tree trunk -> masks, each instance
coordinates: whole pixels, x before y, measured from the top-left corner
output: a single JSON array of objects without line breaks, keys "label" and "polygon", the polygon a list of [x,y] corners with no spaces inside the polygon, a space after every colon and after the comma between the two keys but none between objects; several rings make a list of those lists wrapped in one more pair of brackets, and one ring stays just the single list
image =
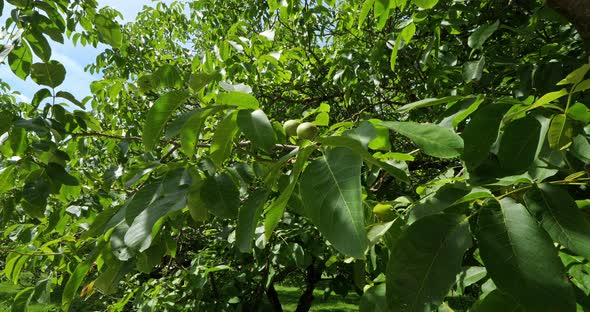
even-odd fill
[{"label": "tree trunk", "polygon": [[295,312],[306,312],[310,310],[312,304],[314,299],[313,292],[315,288],[317,283],[321,280],[321,276],[323,271],[323,264],[316,265],[316,258],[314,257],[311,264],[308,267],[306,273],[306,288],[302,295],[301,295],[299,299],[297,308]]},{"label": "tree trunk", "polygon": [[590,41],[590,1],[586,0],[547,0],[548,5],[557,11],[571,22],[585,41]]},{"label": "tree trunk", "polygon": [[283,312],[282,306],[279,299],[278,294],[274,286],[274,283],[271,283],[267,289],[266,292],[267,297],[271,305],[274,312]]}]

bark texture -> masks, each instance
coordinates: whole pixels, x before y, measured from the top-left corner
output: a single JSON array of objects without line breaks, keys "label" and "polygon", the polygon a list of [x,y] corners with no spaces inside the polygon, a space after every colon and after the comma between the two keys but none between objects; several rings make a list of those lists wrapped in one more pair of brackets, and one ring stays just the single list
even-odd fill
[{"label": "bark texture", "polygon": [[547,0],[547,4],[557,11],[567,19],[571,22],[578,31],[582,38],[586,41],[590,41],[590,0]]}]

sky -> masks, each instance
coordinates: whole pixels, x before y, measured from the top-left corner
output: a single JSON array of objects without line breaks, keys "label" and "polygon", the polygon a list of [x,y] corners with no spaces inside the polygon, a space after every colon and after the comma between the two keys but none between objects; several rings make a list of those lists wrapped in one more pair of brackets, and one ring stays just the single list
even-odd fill
[{"label": "sky", "polygon": [[[90,46],[84,47],[80,45],[74,46],[66,37],[63,44],[58,43],[49,39],[52,49],[52,59],[59,61],[65,66],[67,72],[65,82],[56,89],[71,92],[79,101],[90,94],[89,86],[92,81],[100,79],[100,76],[91,74],[84,71],[84,67],[93,62],[98,54],[107,47],[103,45],[99,45],[97,49]],[[36,91],[42,87],[33,82],[29,77],[25,82],[14,75],[11,71],[9,66],[6,62],[0,65],[0,78],[11,86],[12,90],[21,92],[20,100],[25,101],[30,101]],[[151,0],[98,0],[99,6],[110,6],[122,13],[124,17],[122,23],[132,21],[144,5],[153,6],[156,4]],[[9,14],[13,7],[6,3],[0,19],[0,25],[4,25],[4,21]],[[162,0],[162,2],[170,3],[174,0]]]}]

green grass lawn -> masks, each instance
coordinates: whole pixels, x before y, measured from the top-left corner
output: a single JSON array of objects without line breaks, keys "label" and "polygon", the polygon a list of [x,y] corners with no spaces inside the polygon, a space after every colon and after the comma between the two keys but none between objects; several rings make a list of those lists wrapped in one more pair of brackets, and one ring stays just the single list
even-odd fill
[{"label": "green grass lawn", "polygon": [[[356,293],[350,293],[344,298],[338,295],[332,294],[324,301],[323,291],[316,289],[314,293],[315,298],[310,311],[322,312],[341,312],[358,311],[358,305],[360,298]],[[294,311],[296,310],[298,300],[302,290],[295,287],[279,286],[275,286],[278,293],[285,312]],[[2,281],[0,284],[0,312],[10,312],[12,301],[14,297],[23,287],[19,286],[7,281]],[[41,312],[58,311],[58,306],[50,304],[33,304],[29,306],[29,312]]]},{"label": "green grass lawn", "polygon": [[[335,294],[331,294],[325,301],[323,298],[323,291],[316,289],[314,292],[314,300],[310,311],[323,312],[331,311],[332,312],[341,312],[358,311],[358,306],[360,298],[356,293],[352,292],[345,297],[344,298]],[[296,287],[276,286],[276,289],[279,295],[284,311],[289,312],[295,311],[297,306],[297,302],[302,291]]]}]

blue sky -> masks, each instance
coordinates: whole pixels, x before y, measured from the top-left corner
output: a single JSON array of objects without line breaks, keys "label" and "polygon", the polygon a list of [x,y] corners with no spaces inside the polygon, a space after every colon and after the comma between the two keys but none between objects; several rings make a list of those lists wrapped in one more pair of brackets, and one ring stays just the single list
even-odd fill
[{"label": "blue sky", "polygon": [[[100,78],[98,75],[92,75],[84,71],[84,67],[88,64],[92,63],[96,57],[106,46],[99,45],[96,49],[90,46],[82,47],[81,45],[73,46],[71,42],[66,39],[64,45],[50,40],[52,50],[52,58],[61,62],[65,67],[67,71],[66,79],[62,85],[58,87],[61,90],[70,92],[80,100],[86,96],[90,95],[89,86],[91,82]],[[14,75],[7,64],[0,64],[0,78],[4,81],[10,84],[12,89],[22,93],[22,100],[28,101],[40,87],[29,79],[24,81]],[[98,0],[99,6],[109,6],[114,8],[123,14],[125,20],[119,22],[125,22],[132,21],[144,5],[155,6],[153,0]],[[7,3],[0,19],[0,25],[4,25],[4,21],[9,14],[12,7]],[[173,0],[163,0],[160,2],[171,3]]]}]

